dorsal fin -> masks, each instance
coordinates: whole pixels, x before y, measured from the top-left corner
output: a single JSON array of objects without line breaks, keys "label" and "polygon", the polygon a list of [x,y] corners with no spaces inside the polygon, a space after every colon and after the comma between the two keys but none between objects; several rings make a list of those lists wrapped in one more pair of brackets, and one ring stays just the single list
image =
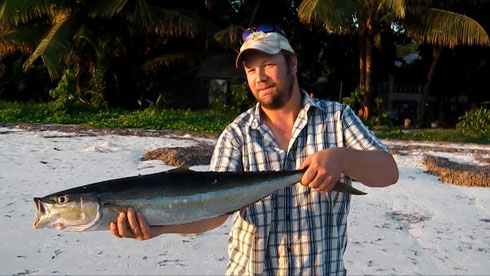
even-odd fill
[{"label": "dorsal fin", "polygon": [[190,171],[189,167],[182,165],[184,166],[180,166],[176,168],[166,171],[168,173],[182,173],[191,172],[191,169]]}]

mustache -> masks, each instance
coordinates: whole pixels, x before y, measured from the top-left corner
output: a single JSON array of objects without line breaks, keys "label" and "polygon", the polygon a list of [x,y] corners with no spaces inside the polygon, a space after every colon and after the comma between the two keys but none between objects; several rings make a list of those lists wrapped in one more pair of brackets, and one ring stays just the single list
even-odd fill
[{"label": "mustache", "polygon": [[269,83],[257,86],[256,88],[257,90],[261,90],[269,88],[272,88],[277,86],[277,83],[273,82],[271,83]]}]

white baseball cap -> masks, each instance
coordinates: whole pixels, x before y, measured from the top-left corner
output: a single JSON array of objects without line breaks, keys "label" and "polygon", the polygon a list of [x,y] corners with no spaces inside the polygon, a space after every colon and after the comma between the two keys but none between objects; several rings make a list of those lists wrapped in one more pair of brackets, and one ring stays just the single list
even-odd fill
[{"label": "white baseball cap", "polygon": [[256,31],[252,31],[244,41],[236,60],[236,67],[239,68],[243,65],[243,61],[244,53],[250,50],[256,50],[264,52],[273,55],[278,54],[281,50],[285,50],[295,54],[295,53],[286,37],[278,32],[265,32],[258,30]]}]

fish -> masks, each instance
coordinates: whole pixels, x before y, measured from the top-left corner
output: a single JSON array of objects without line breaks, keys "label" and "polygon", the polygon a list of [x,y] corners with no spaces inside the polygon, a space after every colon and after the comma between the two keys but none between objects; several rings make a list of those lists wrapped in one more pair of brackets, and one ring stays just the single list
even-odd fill
[{"label": "fish", "polygon": [[[114,179],[104,181],[77,187],[53,193],[41,198],[35,197],[36,212],[33,224],[34,229],[51,228],[61,231],[81,231],[108,230],[110,223],[116,221],[120,212],[126,212],[129,207],[143,214],[149,225],[168,225],[183,224],[209,218],[230,214],[272,194],[278,190],[298,183],[306,170],[254,172],[204,172],[192,171],[186,168],[179,168],[157,173]],[[339,192],[361,195],[366,194],[339,181],[332,189]]]}]

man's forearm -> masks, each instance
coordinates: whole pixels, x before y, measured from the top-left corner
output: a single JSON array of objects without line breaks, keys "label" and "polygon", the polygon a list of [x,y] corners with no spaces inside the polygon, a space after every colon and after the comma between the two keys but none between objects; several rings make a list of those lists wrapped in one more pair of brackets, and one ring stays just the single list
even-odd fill
[{"label": "man's forearm", "polygon": [[398,169],[396,163],[391,155],[381,150],[365,151],[358,150],[347,148],[342,148],[343,152],[342,156],[343,168],[344,168],[343,173],[367,186],[378,187],[388,186],[397,182],[398,180]]},{"label": "man's forearm", "polygon": [[225,222],[229,216],[225,215],[220,217],[215,218],[211,218],[189,223],[177,225],[153,226],[152,227],[153,236],[157,236],[163,234],[172,234],[170,233],[180,234],[201,233],[217,228]]}]

